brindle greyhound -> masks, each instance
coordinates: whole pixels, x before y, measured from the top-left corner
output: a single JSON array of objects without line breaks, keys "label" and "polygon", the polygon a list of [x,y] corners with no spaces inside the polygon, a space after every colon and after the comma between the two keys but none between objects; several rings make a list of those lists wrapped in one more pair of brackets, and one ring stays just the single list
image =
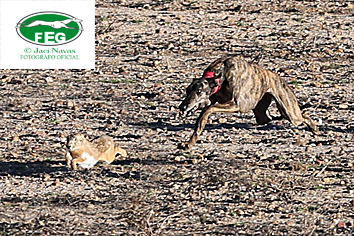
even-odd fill
[{"label": "brindle greyhound", "polygon": [[202,112],[197,120],[196,126],[193,134],[188,142],[179,145],[180,149],[188,150],[194,145],[205,126],[208,118],[211,113],[218,112],[247,112],[252,110],[255,115],[257,124],[266,124],[272,120],[267,116],[266,112],[273,98],[275,101],[278,109],[281,115],[280,119],[284,118],[288,120],[295,126],[305,123],[314,134],[318,133],[317,127],[311,119],[302,114],[297,100],[293,92],[287,84],[276,74],[259,66],[247,62],[237,57],[230,57],[219,59],[210,64],[204,72],[202,77],[194,80],[186,89],[187,96],[178,108],[185,113],[198,106],[202,108]]}]

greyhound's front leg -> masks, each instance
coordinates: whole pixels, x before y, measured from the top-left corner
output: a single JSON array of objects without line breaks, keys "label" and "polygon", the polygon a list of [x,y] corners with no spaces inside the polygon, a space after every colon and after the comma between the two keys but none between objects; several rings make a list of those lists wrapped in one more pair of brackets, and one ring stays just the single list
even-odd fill
[{"label": "greyhound's front leg", "polygon": [[181,143],[178,148],[180,149],[187,150],[194,146],[199,136],[202,132],[207,122],[209,115],[214,112],[234,112],[239,111],[239,108],[233,103],[228,103],[224,104],[219,104],[210,106],[203,109],[199,117],[198,117],[194,132],[191,137],[189,141],[185,143]]},{"label": "greyhound's front leg", "polygon": [[189,150],[196,142],[198,138],[205,126],[208,118],[211,113],[211,105],[210,107],[204,108],[200,114],[197,120],[197,122],[195,127],[194,132],[188,142],[184,142],[179,145],[178,148],[184,150]]}]

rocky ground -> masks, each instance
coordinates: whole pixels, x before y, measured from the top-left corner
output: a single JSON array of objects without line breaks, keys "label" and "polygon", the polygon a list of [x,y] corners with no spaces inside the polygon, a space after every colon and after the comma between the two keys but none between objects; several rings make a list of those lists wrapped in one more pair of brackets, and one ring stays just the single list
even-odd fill
[{"label": "rocky ground", "polygon": [[[96,70],[0,70],[0,202],[0,235],[351,235],[354,230],[354,95],[354,52],[353,41],[354,1],[254,1],[182,1],[178,0],[142,1],[96,1]],[[192,79],[200,77],[204,68],[215,59],[228,54],[236,54],[278,73],[292,86],[301,104],[311,104],[303,111],[319,124],[321,133],[314,137],[304,126],[294,127],[287,121],[275,121],[265,126],[257,126],[252,113],[211,115],[206,129],[193,149],[185,152],[177,150],[177,145],[191,135],[197,114],[184,118],[178,116],[177,107],[183,98],[185,89]],[[89,170],[70,171],[64,164],[65,139],[70,133],[82,132],[93,138],[103,134],[111,135],[129,154],[127,158],[119,158],[110,165],[100,164]],[[277,114],[273,105],[271,112]]]}]

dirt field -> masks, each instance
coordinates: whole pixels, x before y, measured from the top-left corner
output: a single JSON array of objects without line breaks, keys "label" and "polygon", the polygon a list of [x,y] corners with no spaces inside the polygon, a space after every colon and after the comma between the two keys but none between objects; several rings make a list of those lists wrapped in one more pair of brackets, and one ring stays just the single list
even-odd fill
[{"label": "dirt field", "polygon": [[[354,228],[354,90],[354,26],[354,1],[254,1],[182,1],[178,0],[142,1],[96,1],[96,70],[0,70],[0,202],[0,235],[335,235],[352,235]],[[311,104],[303,111],[319,124],[321,135],[313,136],[305,126],[294,127],[287,121],[275,121],[265,126],[256,125],[253,113],[212,115],[206,129],[193,149],[183,153],[175,147],[191,135],[198,113],[186,118],[177,116],[177,107],[183,98],[186,86],[195,78],[200,77],[204,68],[215,59],[228,54],[243,55],[246,60],[252,61],[280,74],[293,88],[301,104]],[[70,171],[64,164],[65,139],[70,133],[82,132],[93,138],[103,134],[110,135],[128,151],[128,158],[119,158],[110,165],[101,163],[89,170]],[[270,113],[277,115],[274,105]]]}]

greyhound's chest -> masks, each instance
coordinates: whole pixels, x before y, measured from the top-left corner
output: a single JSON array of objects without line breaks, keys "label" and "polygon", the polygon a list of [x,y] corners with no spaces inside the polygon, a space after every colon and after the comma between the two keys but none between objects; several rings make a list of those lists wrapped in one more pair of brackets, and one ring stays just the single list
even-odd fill
[{"label": "greyhound's chest", "polygon": [[219,91],[213,95],[212,95],[210,99],[211,99],[212,103],[216,103],[217,102],[221,104],[227,103],[233,99],[233,90],[228,81],[224,81]]}]

